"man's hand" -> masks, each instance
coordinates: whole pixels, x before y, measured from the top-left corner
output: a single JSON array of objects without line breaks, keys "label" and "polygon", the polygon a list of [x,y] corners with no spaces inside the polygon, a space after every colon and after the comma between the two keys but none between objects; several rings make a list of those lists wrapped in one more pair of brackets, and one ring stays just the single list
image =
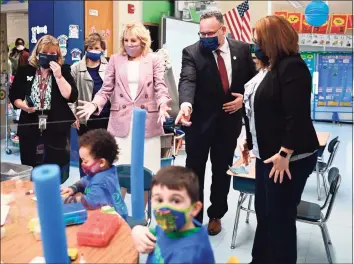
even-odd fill
[{"label": "man's hand", "polygon": [[226,112],[230,112],[228,113],[232,114],[236,112],[240,109],[242,108],[243,100],[243,95],[241,94],[236,93],[232,93],[232,94],[236,99],[230,102],[223,105],[223,110]]},{"label": "man's hand", "polygon": [[133,228],[132,232],[132,236],[135,243],[136,249],[137,249],[139,253],[151,253],[155,248],[156,241],[156,237],[151,233],[148,227],[138,225]]},{"label": "man's hand", "polygon": [[192,122],[190,122],[191,114],[191,110],[189,106],[184,106],[179,112],[176,118],[175,122],[176,126],[179,122],[180,123],[184,126],[188,126],[188,127],[192,125]]}]

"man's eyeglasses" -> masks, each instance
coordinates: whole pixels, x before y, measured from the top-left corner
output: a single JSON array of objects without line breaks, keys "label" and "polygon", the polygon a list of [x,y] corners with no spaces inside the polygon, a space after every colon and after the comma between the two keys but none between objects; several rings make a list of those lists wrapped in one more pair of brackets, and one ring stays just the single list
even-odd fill
[{"label": "man's eyeglasses", "polygon": [[215,35],[222,27],[222,25],[219,29],[214,32],[198,32],[198,35],[201,37],[208,37],[208,36],[210,37]]}]

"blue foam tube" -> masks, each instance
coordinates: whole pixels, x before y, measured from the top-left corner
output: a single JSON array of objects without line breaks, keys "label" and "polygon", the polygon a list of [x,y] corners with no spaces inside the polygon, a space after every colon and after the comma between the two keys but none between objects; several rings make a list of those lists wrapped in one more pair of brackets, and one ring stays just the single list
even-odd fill
[{"label": "blue foam tube", "polygon": [[67,250],[67,245],[63,212],[63,205],[60,193],[60,168],[56,165],[42,165],[44,166],[37,167],[33,169],[32,176],[34,183],[34,187],[37,198],[37,207],[41,230],[41,239],[46,263],[69,263],[69,260]]},{"label": "blue foam tube", "polygon": [[145,216],[144,213],[144,151],[145,129],[146,111],[141,109],[134,109],[133,114],[132,140],[131,163],[131,188],[132,210],[132,216],[134,220],[139,221],[143,220]]}]

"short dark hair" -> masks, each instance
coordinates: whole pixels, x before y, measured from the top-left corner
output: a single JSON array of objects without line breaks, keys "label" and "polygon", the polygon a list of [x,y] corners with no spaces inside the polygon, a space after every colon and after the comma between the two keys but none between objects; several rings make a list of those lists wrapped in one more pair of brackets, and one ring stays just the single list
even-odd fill
[{"label": "short dark hair", "polygon": [[117,144],[113,136],[108,132],[104,129],[94,129],[96,130],[91,130],[84,134],[79,138],[79,143],[80,147],[86,147],[90,149],[90,153],[95,159],[99,159],[104,158],[111,166],[116,159],[119,153],[119,149]]},{"label": "short dark hair", "polygon": [[224,24],[224,19],[222,13],[219,11],[210,11],[203,13],[200,17],[200,21],[204,19],[212,18],[215,17],[217,21],[218,21],[222,24]]},{"label": "short dark hair", "polygon": [[21,42],[24,47],[25,43],[24,39],[20,38],[17,38],[15,41],[15,46],[20,45],[17,43]]},{"label": "short dark hair", "polygon": [[190,198],[192,203],[199,202],[199,186],[198,179],[194,172],[184,167],[178,166],[169,166],[164,168],[163,168],[153,177],[152,184],[152,188],[159,185],[164,186],[172,190],[177,190],[186,189],[187,193]]}]

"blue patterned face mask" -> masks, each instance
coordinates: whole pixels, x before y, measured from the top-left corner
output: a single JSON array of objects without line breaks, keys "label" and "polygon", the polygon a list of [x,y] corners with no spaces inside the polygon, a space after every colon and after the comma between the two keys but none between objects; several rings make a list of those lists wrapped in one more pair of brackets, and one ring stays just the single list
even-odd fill
[{"label": "blue patterned face mask", "polygon": [[229,167],[229,168],[232,172],[233,173],[237,175],[240,174],[248,174],[248,170],[246,166],[242,165],[239,167]]},{"label": "blue patterned face mask", "polygon": [[189,214],[191,210],[193,207],[193,205],[185,209],[177,209],[172,207],[168,205],[160,205],[162,206],[157,206],[153,208],[154,215],[157,223],[165,232],[173,232],[181,230],[183,228],[190,218]]}]

